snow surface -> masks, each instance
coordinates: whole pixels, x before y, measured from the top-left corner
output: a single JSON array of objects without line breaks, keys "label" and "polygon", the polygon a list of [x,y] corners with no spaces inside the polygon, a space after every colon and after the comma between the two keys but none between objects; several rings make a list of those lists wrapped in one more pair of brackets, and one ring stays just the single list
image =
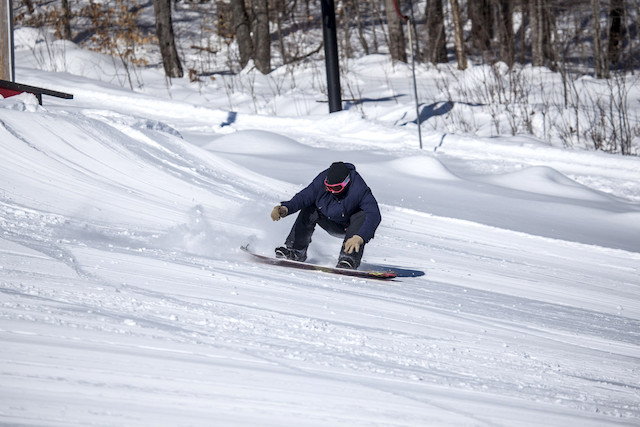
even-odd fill
[{"label": "snow surface", "polygon": [[[27,93],[0,102],[0,424],[25,426],[358,425],[421,426],[640,425],[640,158],[561,148],[526,136],[490,138],[425,130],[423,151],[418,148],[415,124],[398,125],[398,118],[414,111],[409,89],[410,70],[391,66],[379,56],[366,57],[352,67],[370,71],[359,76],[375,103],[329,115],[316,94],[283,91],[269,107],[279,111],[252,112],[256,97],[269,98],[268,85],[257,82],[252,92],[232,92],[233,111],[221,104],[230,101],[228,89],[175,80],[169,89],[159,69],[144,70],[144,88],[133,92],[114,84],[115,62],[65,43],[65,54],[52,69],[27,47],[18,52],[18,81],[75,94],[72,101],[45,97],[43,107]],[[257,264],[238,249],[245,242],[266,255],[283,242],[294,218],[271,222],[270,208],[301,190],[320,170],[337,160],[353,162],[373,190],[383,213],[382,225],[366,249],[364,263],[425,272],[423,276],[380,282]],[[318,229],[310,249],[310,262],[333,265],[341,242]],[[301,74],[297,83],[323,77]],[[17,47],[30,35],[18,31]],[[370,72],[372,62],[385,81]],[[384,92],[402,95],[383,99]]]}]

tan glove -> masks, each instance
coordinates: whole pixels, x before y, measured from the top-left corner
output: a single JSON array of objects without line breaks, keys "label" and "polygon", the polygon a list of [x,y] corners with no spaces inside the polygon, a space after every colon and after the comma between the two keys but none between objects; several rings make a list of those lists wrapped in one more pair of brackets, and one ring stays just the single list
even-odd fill
[{"label": "tan glove", "polygon": [[350,238],[344,243],[345,252],[348,254],[352,254],[355,249],[355,252],[359,252],[360,248],[360,246],[364,244],[364,240],[359,236],[355,235]]},{"label": "tan glove", "polygon": [[279,205],[274,207],[270,215],[273,221],[277,221],[281,218],[287,217],[288,213],[288,208],[284,206]]}]

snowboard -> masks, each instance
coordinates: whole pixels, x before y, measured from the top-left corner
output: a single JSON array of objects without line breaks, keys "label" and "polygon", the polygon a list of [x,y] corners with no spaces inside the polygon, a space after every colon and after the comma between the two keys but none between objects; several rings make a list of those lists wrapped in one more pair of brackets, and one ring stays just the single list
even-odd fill
[{"label": "snowboard", "polygon": [[384,280],[388,280],[396,278],[398,274],[392,271],[366,271],[324,266],[303,262],[296,261],[280,258],[270,257],[258,254],[250,250],[247,244],[246,246],[241,246],[241,250],[249,254],[258,261],[263,263],[301,269],[308,270],[312,270],[354,277]]}]

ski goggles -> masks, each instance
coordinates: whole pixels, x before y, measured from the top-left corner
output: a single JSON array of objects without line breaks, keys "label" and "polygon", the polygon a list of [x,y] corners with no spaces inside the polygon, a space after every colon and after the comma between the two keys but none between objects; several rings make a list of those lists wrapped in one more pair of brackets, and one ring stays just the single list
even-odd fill
[{"label": "ski goggles", "polygon": [[350,181],[350,176],[349,177],[348,175],[342,183],[334,184],[329,184],[325,178],[324,183],[324,184],[327,190],[328,191],[335,194],[340,192],[343,191]]}]

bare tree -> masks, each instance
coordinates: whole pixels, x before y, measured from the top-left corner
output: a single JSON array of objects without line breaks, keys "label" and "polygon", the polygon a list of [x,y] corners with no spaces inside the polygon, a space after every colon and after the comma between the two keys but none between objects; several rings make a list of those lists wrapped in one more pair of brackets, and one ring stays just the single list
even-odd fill
[{"label": "bare tree", "polygon": [[[640,31],[640,14],[636,12],[634,20],[631,16],[630,19],[630,25],[635,26],[635,37],[629,37],[629,50],[630,54],[629,61],[629,67],[633,69],[638,66],[638,60],[637,56],[635,56],[630,52],[637,52],[639,47],[640,37],[637,36]],[[630,4],[630,9],[636,11],[640,10],[640,0],[635,0],[631,6]]]},{"label": "bare tree", "polygon": [[247,13],[245,7],[244,0],[231,0],[233,26],[235,29],[235,34],[240,57],[239,59],[241,68],[244,68],[253,56],[253,42],[251,36],[251,30]]},{"label": "bare tree", "polygon": [[[469,17],[471,20],[471,38],[472,46],[481,52],[486,52],[490,50],[492,34],[491,13],[490,0],[468,0],[467,4]],[[533,4],[536,0],[532,0]]]},{"label": "bare tree", "polygon": [[163,66],[167,77],[174,78],[183,77],[183,71],[176,48],[171,16],[171,11],[170,0],[153,0],[154,11],[156,20],[156,32],[163,61]]},{"label": "bare tree", "polygon": [[556,22],[556,16],[559,10],[558,3],[554,1],[544,0],[543,15],[544,18],[543,23],[543,51],[547,66],[554,71],[556,71],[558,67],[559,53],[557,50],[558,38],[558,30]]},{"label": "bare tree", "polygon": [[529,0],[529,11],[531,35],[531,61],[533,66],[544,66],[543,45],[543,41],[544,15],[543,11],[544,5],[544,0]]},{"label": "bare tree", "polygon": [[513,2],[510,0],[492,0],[496,11],[496,25],[498,40],[498,46],[499,60],[504,62],[510,67],[512,67],[515,61],[515,40],[513,28]]},{"label": "bare tree", "polygon": [[253,16],[253,25],[252,25],[254,37],[253,41],[254,47],[254,59],[256,67],[261,73],[266,74],[270,73],[271,69],[271,37],[269,29],[268,0],[251,0]]},{"label": "bare tree", "polygon": [[[245,0],[231,0],[232,20],[239,52],[240,67],[244,68],[248,64],[249,60],[253,59],[256,68],[265,75],[271,72],[271,36],[269,28],[269,7],[268,0],[248,0],[245,6]],[[286,58],[282,36],[282,32],[280,23],[278,23],[278,31],[280,35],[281,50],[283,51],[283,58]],[[284,8],[281,1],[276,8],[276,13],[279,14]]]},{"label": "bare tree", "polygon": [[593,45],[596,76],[598,78],[608,78],[608,68],[605,63],[601,37],[600,20],[600,0],[591,0],[593,27],[593,31],[592,35],[593,39]]},{"label": "bare tree", "polygon": [[285,64],[289,63],[289,55],[285,46],[284,39],[283,22],[283,18],[286,18],[287,13],[287,9],[285,6],[285,0],[272,0],[272,8],[274,9],[276,22],[276,33],[278,41],[279,48],[281,53],[282,59]]},{"label": "bare tree", "polygon": [[10,24],[8,20],[9,16],[9,12],[7,8],[10,2],[4,0],[0,0],[0,79],[7,80],[11,80],[11,60],[10,51],[11,47],[10,38]]},{"label": "bare tree", "polygon": [[60,32],[60,38],[67,40],[72,40],[72,33],[70,24],[72,15],[71,12],[69,2],[68,0],[61,0],[62,12],[60,24],[61,27]]},{"label": "bare tree", "polygon": [[426,5],[426,18],[428,38],[428,61],[434,64],[447,62],[446,40],[444,22],[444,16],[442,0],[427,0]]},{"label": "bare tree", "polygon": [[608,60],[611,65],[615,66],[619,65],[621,57],[622,43],[625,34],[624,19],[624,15],[625,9],[624,0],[610,0],[609,20],[610,24],[608,42]]},{"label": "bare tree", "polygon": [[461,20],[460,11],[458,0],[450,0],[451,5],[454,29],[455,42],[456,56],[457,57],[458,69],[463,70],[467,68],[467,63],[466,54],[464,46],[464,40],[463,29]]},{"label": "bare tree", "polygon": [[406,45],[402,23],[402,19],[396,11],[394,3],[394,0],[385,0],[386,15],[388,24],[389,42],[389,49],[393,61],[407,62]]},{"label": "bare tree", "polygon": [[343,36],[341,37],[342,47],[342,54],[347,58],[353,58],[354,52],[351,42],[351,28],[352,22],[350,10],[348,2],[343,0],[341,3],[341,7],[338,8],[338,20],[342,25]]},{"label": "bare tree", "polygon": [[345,1],[345,10],[348,5],[354,10],[355,14],[356,23],[358,38],[365,53],[365,55],[369,55],[369,48],[367,40],[364,33],[364,28],[366,24],[365,20],[361,12],[360,7],[361,1],[351,0],[349,1]]}]

